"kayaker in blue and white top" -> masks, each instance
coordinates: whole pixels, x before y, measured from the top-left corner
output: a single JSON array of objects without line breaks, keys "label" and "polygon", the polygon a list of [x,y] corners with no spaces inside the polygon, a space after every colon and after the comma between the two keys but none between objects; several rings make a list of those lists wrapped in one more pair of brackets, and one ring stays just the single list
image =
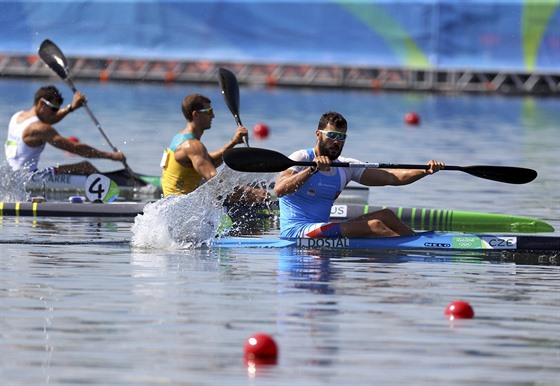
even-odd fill
[{"label": "kayaker in blue and white top", "polygon": [[294,152],[290,157],[293,161],[313,161],[318,165],[309,167],[294,166],[284,171],[278,177],[274,189],[280,203],[280,222],[281,238],[296,238],[344,237],[353,238],[390,237],[414,234],[413,230],[404,224],[389,208],[370,213],[339,223],[329,222],[331,207],[338,196],[351,180],[367,186],[406,185],[439,171],[445,166],[443,162],[432,160],[428,161],[429,169],[425,170],[330,167],[337,162],[361,162],[350,158],[340,157],[347,135],[347,120],[338,112],[327,112],[321,116],[316,133],[316,143],[314,148]]}]

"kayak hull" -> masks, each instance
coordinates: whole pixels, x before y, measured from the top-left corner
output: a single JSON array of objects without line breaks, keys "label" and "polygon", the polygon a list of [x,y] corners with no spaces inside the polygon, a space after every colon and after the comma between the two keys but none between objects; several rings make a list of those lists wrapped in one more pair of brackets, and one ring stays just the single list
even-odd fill
[{"label": "kayak hull", "polygon": [[560,249],[560,237],[554,236],[512,235],[486,234],[475,234],[451,232],[424,232],[417,235],[385,238],[352,239],[348,238],[309,238],[287,239],[237,237],[233,238],[220,238],[210,241],[210,247],[217,248],[285,248],[329,250],[407,250],[430,251],[543,251],[549,253],[557,253]]}]

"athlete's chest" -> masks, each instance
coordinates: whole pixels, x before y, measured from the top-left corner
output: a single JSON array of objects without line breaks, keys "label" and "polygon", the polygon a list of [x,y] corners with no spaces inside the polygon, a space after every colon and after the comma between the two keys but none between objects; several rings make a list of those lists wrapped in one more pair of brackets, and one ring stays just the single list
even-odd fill
[{"label": "athlete's chest", "polygon": [[320,172],[311,177],[306,183],[300,191],[304,195],[308,198],[324,199],[331,200],[336,199],[344,187],[343,184],[343,179],[339,172],[330,175]]}]

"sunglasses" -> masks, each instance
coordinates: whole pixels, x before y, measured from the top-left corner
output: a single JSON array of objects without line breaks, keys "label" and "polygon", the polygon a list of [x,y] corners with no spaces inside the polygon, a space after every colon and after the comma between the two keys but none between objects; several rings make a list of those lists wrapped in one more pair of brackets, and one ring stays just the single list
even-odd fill
[{"label": "sunglasses", "polygon": [[198,112],[202,112],[210,114],[213,114],[213,108],[211,107],[206,109],[195,110]]},{"label": "sunglasses", "polygon": [[41,101],[47,105],[52,111],[57,111],[61,108],[60,107],[59,105],[56,105],[50,102],[44,98],[41,98]]},{"label": "sunglasses", "polygon": [[335,131],[317,130],[322,133],[329,139],[335,141],[333,140],[345,141],[347,137],[347,134],[342,132]]}]

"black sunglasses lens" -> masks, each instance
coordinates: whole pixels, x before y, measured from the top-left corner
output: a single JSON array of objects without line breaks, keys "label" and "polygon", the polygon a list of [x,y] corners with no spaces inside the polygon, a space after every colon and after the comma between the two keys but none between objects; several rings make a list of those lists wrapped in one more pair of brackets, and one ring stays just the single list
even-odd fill
[{"label": "black sunglasses lens", "polygon": [[345,140],[346,137],[347,136],[342,133],[328,132],[327,137],[332,140],[341,140],[341,141]]}]

